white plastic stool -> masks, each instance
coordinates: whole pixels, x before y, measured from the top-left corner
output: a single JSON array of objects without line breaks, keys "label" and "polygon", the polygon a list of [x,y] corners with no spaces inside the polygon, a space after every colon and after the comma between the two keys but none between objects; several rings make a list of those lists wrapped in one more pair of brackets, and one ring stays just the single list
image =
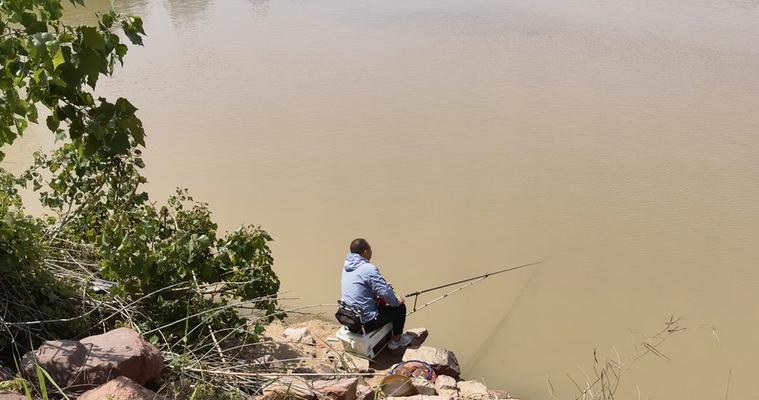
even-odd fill
[{"label": "white plastic stool", "polygon": [[353,353],[372,359],[383,349],[391,338],[392,330],[392,323],[389,322],[380,328],[366,334],[350,332],[345,326],[341,326],[335,336],[342,342],[344,350]]}]

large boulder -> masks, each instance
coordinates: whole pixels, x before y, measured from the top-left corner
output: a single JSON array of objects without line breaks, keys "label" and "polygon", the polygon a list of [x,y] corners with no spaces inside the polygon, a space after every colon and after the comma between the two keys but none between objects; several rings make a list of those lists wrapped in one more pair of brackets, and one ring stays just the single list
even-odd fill
[{"label": "large boulder", "polygon": [[402,360],[407,361],[416,360],[423,361],[431,365],[437,375],[447,375],[459,380],[460,375],[460,368],[456,357],[454,353],[448,350],[441,348],[437,348],[425,346],[421,346],[417,348],[410,348],[405,351]]},{"label": "large boulder", "polygon": [[102,384],[116,377],[125,376],[141,385],[159,379],[163,366],[163,361],[158,349],[145,341],[136,331],[126,328],[119,328],[100,335],[91,336],[79,341],[50,341],[43,343],[37,351],[27,353],[22,360],[22,369],[28,377],[35,377],[35,356],[40,366],[48,372],[59,385],[68,386],[83,384]]},{"label": "large boulder", "polygon": [[484,400],[489,398],[488,388],[483,383],[476,381],[472,380],[470,381],[461,381],[457,382],[457,387],[459,391],[459,394],[462,399],[471,400]]},{"label": "large boulder", "polygon": [[347,378],[327,380],[317,380],[313,382],[313,388],[322,395],[337,400],[356,400],[357,392],[358,378],[352,377],[354,378]]},{"label": "large boulder", "polygon": [[79,396],[78,400],[166,400],[166,398],[138,384],[134,381],[124,376],[120,376],[94,389],[88,391]]},{"label": "large boulder", "polygon": [[87,348],[78,341],[63,340],[45,341],[35,352],[28,352],[22,357],[21,366],[24,375],[32,380],[36,380],[36,371],[35,356],[38,363],[51,377],[59,386],[66,387],[71,386],[78,383],[78,373],[84,364],[88,353]]},{"label": "large boulder", "polygon": [[439,395],[454,399],[459,398],[459,392],[456,380],[452,377],[445,375],[438,375],[435,381],[435,387],[436,391]]},{"label": "large boulder", "polygon": [[107,380],[117,376],[125,376],[141,385],[158,380],[163,368],[163,360],[158,349],[143,339],[139,333],[129,328],[119,328],[100,335],[91,336],[79,341],[88,348],[88,356],[84,372],[94,380]]}]

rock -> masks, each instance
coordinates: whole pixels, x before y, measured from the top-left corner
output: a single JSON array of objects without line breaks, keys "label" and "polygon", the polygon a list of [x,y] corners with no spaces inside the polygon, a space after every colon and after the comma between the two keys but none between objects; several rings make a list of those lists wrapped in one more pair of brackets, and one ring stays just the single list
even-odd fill
[{"label": "rock", "polygon": [[431,382],[426,379],[422,377],[412,377],[412,383],[420,395],[431,396],[437,395],[435,387]]},{"label": "rock", "polygon": [[455,399],[459,397],[459,391],[456,382],[455,378],[445,375],[438,375],[435,381],[435,386],[436,392],[440,395]]},{"label": "rock", "polygon": [[166,400],[166,398],[157,394],[150,390],[145,388],[125,376],[120,376],[96,388],[83,393],[77,400],[102,400],[106,399],[111,400]]},{"label": "rock", "polygon": [[163,360],[158,349],[143,339],[139,333],[129,328],[119,328],[106,333],[85,338],[80,341],[89,351],[83,373],[92,379],[92,382],[101,382],[117,376],[126,376],[140,385],[159,380],[163,366]]},{"label": "rock", "polygon": [[[148,343],[134,330],[127,328],[119,328],[100,335],[91,336],[78,341],[47,341],[35,353],[39,363],[53,378],[60,386],[69,386],[81,384],[102,384],[115,377],[125,376],[141,385],[159,379],[164,364],[158,349]],[[27,377],[36,377],[34,356],[30,351],[22,358],[22,368]]]},{"label": "rock", "polygon": [[288,328],[283,331],[283,336],[287,341],[306,344],[313,345],[317,344],[311,333],[307,327],[303,327],[301,328]]},{"label": "rock", "polygon": [[25,396],[19,393],[13,392],[4,391],[0,391],[0,400],[26,400]]},{"label": "rock", "polygon": [[298,377],[282,377],[263,388],[262,392],[265,399],[268,400],[316,400],[319,394],[317,393],[305,379]]},{"label": "rock", "polygon": [[416,360],[423,361],[431,365],[438,375],[447,375],[452,377],[457,380],[460,375],[460,368],[458,362],[454,353],[445,349],[425,346],[421,346],[417,348],[410,348],[405,351],[402,360],[407,361]]},{"label": "rock", "polygon": [[428,336],[428,330],[425,328],[417,328],[411,329],[404,332],[411,337],[411,342],[408,347],[417,347],[422,345]]},{"label": "rock", "polygon": [[460,381],[456,384],[459,391],[459,395],[461,399],[481,400],[489,398],[488,389],[483,383],[476,381],[470,380],[472,381]]},{"label": "rock", "polygon": [[430,396],[426,395],[412,395],[414,396],[400,397],[387,397],[386,400],[450,400],[450,398],[444,396],[434,395]]},{"label": "rock", "polygon": [[328,380],[318,380],[313,382],[313,388],[321,394],[336,400],[356,400],[358,378],[347,378]]},{"label": "rock", "polygon": [[365,380],[359,377],[359,381],[357,386],[356,395],[356,400],[375,400],[375,391],[371,386],[367,384]]},{"label": "rock", "polygon": [[488,394],[489,394],[491,399],[495,399],[506,400],[513,399],[511,395],[507,392],[502,390],[497,390],[493,389],[495,390],[488,390]]},{"label": "rock", "polygon": [[21,366],[24,375],[33,381],[36,381],[36,372],[35,357],[40,366],[44,369],[59,386],[64,387],[72,386],[77,383],[77,374],[84,364],[87,357],[87,348],[78,341],[62,340],[56,340],[54,341],[46,341],[34,352],[28,352],[22,357]]}]

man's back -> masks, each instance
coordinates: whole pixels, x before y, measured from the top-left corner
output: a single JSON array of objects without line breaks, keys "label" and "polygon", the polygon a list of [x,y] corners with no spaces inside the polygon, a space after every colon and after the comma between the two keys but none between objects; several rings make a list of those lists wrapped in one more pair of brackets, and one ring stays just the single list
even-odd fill
[{"label": "man's back", "polygon": [[387,283],[380,273],[377,267],[360,255],[353,253],[349,253],[346,255],[341,282],[341,293],[342,301],[350,305],[357,306],[362,312],[362,321],[366,322],[375,319],[378,315],[379,310],[377,302],[377,298],[382,298],[391,306],[399,306],[400,303]]}]

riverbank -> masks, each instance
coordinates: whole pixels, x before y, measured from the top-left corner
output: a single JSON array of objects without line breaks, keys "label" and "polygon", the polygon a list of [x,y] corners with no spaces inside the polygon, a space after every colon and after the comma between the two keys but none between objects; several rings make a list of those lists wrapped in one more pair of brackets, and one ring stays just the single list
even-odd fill
[{"label": "riverbank", "polygon": [[[307,316],[294,320],[269,324],[265,335],[288,351],[282,355],[299,354],[292,370],[320,374],[322,378],[327,377],[330,370],[334,370],[335,363],[348,362],[352,366],[352,372],[361,375],[358,382],[357,399],[368,400],[379,394],[388,395],[381,390],[383,379],[393,373],[393,368],[399,364],[413,360],[422,362],[432,367],[435,377],[429,380],[416,378],[411,381],[414,388],[410,393],[418,392],[421,396],[436,396],[440,399],[512,399],[512,395],[503,390],[488,388],[484,383],[467,379],[466,371],[461,371],[454,352],[448,349],[425,346],[424,343],[430,333],[424,328],[410,328],[405,333],[413,338],[409,348],[392,351],[386,348],[372,361],[358,357],[342,351],[342,346],[335,334],[339,328],[339,324],[322,319],[314,319]],[[413,374],[409,369],[397,368],[396,374]]]},{"label": "riverbank", "polygon": [[[48,384],[40,387],[43,399],[48,391],[55,397],[55,388],[67,392],[70,400],[130,400],[209,399],[218,397],[204,396],[203,381],[198,380],[186,386],[167,384],[179,375],[200,371],[202,376],[224,375],[231,379],[244,379],[257,382],[257,389],[252,393],[238,392],[228,398],[252,400],[298,399],[303,400],[371,400],[379,397],[440,400],[485,400],[512,399],[506,391],[489,389],[483,383],[465,379],[466,373],[460,369],[454,353],[446,349],[423,346],[429,333],[423,327],[406,331],[413,339],[409,348],[392,351],[385,349],[372,361],[345,352],[335,334],[339,327],[336,323],[315,318],[300,317],[286,322],[277,321],[268,325],[257,343],[232,355],[230,344],[215,340],[216,346],[208,351],[217,352],[228,362],[225,368],[213,369],[199,361],[180,369],[176,369],[176,354],[161,352],[133,329],[121,328],[79,340],[46,341],[34,351],[24,355],[17,374],[9,368],[2,368],[6,373],[0,374],[0,400],[36,400],[28,390],[38,376],[46,376]],[[255,372],[239,372],[234,363],[243,363],[257,367]],[[434,372],[420,374],[421,368],[428,367]]]}]

